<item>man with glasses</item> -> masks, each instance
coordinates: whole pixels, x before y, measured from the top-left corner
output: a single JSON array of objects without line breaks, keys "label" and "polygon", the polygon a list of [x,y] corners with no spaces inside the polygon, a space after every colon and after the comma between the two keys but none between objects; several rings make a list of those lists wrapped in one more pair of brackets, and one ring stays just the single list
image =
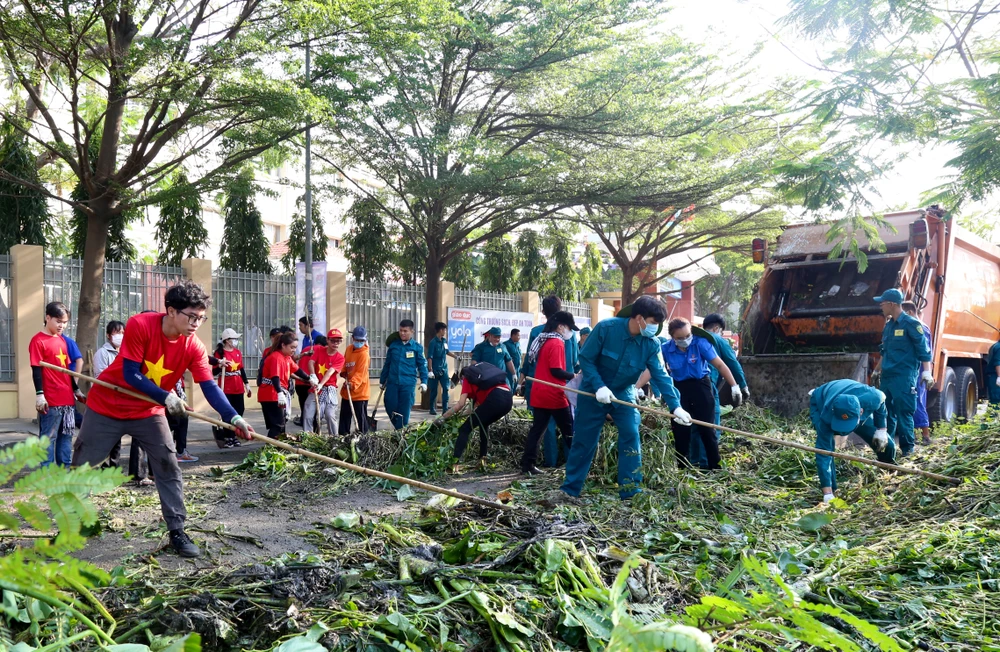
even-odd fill
[{"label": "man with glasses", "polygon": [[237,428],[237,434],[244,439],[252,439],[253,429],[232,407],[213,378],[206,350],[194,333],[205,320],[211,300],[198,284],[187,281],[169,289],[164,297],[166,313],[144,313],[131,317],[127,323],[119,354],[102,375],[101,380],[142,393],[156,400],[158,406],[95,384],[88,396],[88,408],[74,448],[73,467],[83,464],[100,465],[123,435],[127,434],[146,451],[153,469],[163,517],[168,527],[171,545],[182,557],[198,557],[201,551],[184,532],[185,512],[182,478],[165,412],[175,418],[186,418],[186,405],[173,389],[188,369],[210,404],[224,420]]}]

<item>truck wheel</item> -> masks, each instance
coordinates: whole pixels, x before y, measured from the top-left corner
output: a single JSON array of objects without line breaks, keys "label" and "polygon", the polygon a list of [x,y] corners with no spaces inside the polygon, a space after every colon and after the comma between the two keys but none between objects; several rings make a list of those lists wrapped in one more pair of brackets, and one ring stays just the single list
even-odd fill
[{"label": "truck wheel", "polygon": [[966,421],[971,420],[976,414],[978,406],[978,382],[972,367],[955,367],[956,383],[956,397],[957,401],[956,410],[956,416]]},{"label": "truck wheel", "polygon": [[948,367],[945,371],[945,378],[941,392],[929,392],[928,401],[928,413],[931,422],[952,421],[956,415],[958,399],[957,377],[954,368]]}]

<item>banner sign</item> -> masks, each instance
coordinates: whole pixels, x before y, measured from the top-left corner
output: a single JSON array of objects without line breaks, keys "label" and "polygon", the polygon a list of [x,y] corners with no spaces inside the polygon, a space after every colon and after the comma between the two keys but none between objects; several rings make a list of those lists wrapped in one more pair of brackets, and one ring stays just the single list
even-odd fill
[{"label": "banner sign", "polygon": [[[313,321],[314,329],[325,334],[327,330],[326,318],[327,314],[326,306],[327,288],[327,261],[315,261],[313,265],[312,292],[313,296]],[[296,323],[292,325],[297,327],[297,320],[306,314],[305,303],[305,265],[302,261],[295,265],[295,303],[296,307],[295,318]],[[301,338],[298,346],[301,351]]]},{"label": "banner sign", "polygon": [[450,352],[457,353],[471,352],[476,345],[483,341],[484,334],[493,327],[499,327],[501,331],[501,342],[509,340],[511,329],[517,328],[521,331],[520,347],[523,354],[527,352],[528,335],[534,324],[535,315],[528,313],[480,310],[452,307],[447,310],[448,332],[447,342]]}]

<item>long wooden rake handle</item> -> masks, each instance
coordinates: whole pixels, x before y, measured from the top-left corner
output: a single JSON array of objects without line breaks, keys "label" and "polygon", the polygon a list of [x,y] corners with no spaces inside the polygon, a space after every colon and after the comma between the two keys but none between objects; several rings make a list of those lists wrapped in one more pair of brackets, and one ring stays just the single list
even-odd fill
[{"label": "long wooden rake handle", "polygon": [[[954,484],[962,484],[960,479],[913,468],[904,467],[862,457],[834,451],[829,451],[797,443],[756,434],[693,419],[691,423],[711,429],[717,429],[776,445],[793,448],[814,453],[875,466],[907,474],[919,475]],[[645,412],[672,419],[673,415],[666,411],[620,400],[612,396],[612,402],[637,409]],[[528,380],[596,399],[595,394],[567,387],[535,378],[525,377]]]},{"label": "long wooden rake handle", "polygon": [[[496,502],[392,474],[360,466],[329,457],[276,440],[252,431],[252,438],[278,448],[356,472],[378,478],[412,486],[429,492],[441,494],[479,505],[507,511],[515,511],[515,507]],[[41,366],[58,371],[155,405],[161,405],[156,401],[147,395],[44,362],[40,362]],[[222,428],[236,432],[238,429],[232,425],[218,419],[194,411],[187,405],[189,416]]]}]

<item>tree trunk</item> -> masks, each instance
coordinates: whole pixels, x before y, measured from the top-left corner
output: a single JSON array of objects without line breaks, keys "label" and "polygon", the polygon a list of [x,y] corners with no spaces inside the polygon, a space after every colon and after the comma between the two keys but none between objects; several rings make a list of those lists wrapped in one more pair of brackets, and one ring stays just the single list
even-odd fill
[{"label": "tree trunk", "polygon": [[633,290],[635,278],[635,269],[632,267],[621,267],[623,277],[621,294],[622,298],[622,308],[634,302],[637,297],[641,294],[641,290],[639,291]]},{"label": "tree trunk", "polygon": [[436,335],[434,328],[435,323],[442,320],[439,311],[441,274],[442,268],[436,255],[429,255],[425,264],[425,290],[426,298],[425,315],[424,346],[427,347]]},{"label": "tree trunk", "polygon": [[88,218],[87,235],[84,252],[77,320],[76,340],[84,355],[85,360],[90,359],[86,351],[95,349],[100,326],[101,306],[106,248],[111,214],[114,207],[112,200],[102,199],[91,206],[95,213]]}]

